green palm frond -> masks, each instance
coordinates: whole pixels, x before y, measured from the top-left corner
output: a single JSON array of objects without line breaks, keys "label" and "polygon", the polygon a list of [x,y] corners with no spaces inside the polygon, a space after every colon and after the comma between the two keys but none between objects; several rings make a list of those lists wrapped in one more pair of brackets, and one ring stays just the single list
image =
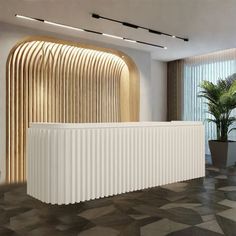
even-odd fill
[{"label": "green palm frond", "polygon": [[206,122],[210,122],[217,123],[217,120],[208,118],[204,120],[208,121]]},{"label": "green palm frond", "polygon": [[228,126],[232,125],[236,120],[236,117],[229,117],[228,120]]},{"label": "green palm frond", "polygon": [[227,132],[229,133],[234,130],[236,130],[236,128],[232,128]]},{"label": "green palm frond", "polygon": [[226,78],[225,80],[228,88],[230,88],[232,84],[236,81],[236,73],[235,73],[231,75]]},{"label": "green palm frond", "polygon": [[[236,122],[236,117],[230,117],[231,111],[236,108],[236,73],[230,77],[226,78],[225,80],[219,79],[216,84],[208,81],[203,81],[200,86],[202,90],[199,92],[198,97],[205,99],[208,106],[208,112],[213,118],[206,119],[208,122],[212,122],[216,124],[217,130],[217,139],[224,141],[226,141],[229,128],[232,125]],[[232,128],[229,132],[230,132],[236,128]]]}]

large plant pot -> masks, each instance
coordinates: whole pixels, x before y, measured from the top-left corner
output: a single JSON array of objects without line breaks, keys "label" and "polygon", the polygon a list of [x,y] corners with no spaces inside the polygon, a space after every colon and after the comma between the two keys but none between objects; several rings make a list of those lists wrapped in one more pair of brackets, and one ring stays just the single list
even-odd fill
[{"label": "large plant pot", "polygon": [[235,165],[236,161],[236,143],[235,141],[231,141],[223,142],[215,140],[209,140],[209,145],[211,153],[212,161],[213,166],[220,168],[223,168]]}]

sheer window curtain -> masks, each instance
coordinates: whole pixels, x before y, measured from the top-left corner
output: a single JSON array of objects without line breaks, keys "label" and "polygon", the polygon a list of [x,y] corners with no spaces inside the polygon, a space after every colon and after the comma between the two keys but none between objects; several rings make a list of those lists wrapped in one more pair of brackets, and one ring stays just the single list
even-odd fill
[{"label": "sheer window curtain", "polygon": [[[206,122],[205,119],[210,117],[210,115],[206,113],[207,109],[207,105],[205,103],[205,99],[201,98],[197,96],[200,90],[199,86],[203,80],[207,80],[216,83],[219,78],[223,79],[231,75],[236,72],[236,49],[232,49],[223,51],[206,55],[195,57],[184,60],[183,75],[183,107],[184,107],[182,115],[183,115],[182,119],[184,120],[203,121],[205,125],[205,138],[206,154],[210,154],[208,144],[208,139],[216,139],[216,133],[215,124]],[[231,132],[229,138],[236,141],[236,132]],[[236,111],[234,110],[231,114],[236,116]]]}]

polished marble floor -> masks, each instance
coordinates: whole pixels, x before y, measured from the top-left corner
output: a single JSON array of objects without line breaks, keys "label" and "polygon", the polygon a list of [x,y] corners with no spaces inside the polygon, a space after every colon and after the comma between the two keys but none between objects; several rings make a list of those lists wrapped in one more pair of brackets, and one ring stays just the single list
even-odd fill
[{"label": "polished marble floor", "polygon": [[69,236],[73,235],[88,236],[139,236],[160,236],[164,235],[175,236],[205,236],[236,235],[236,167],[224,170],[208,167],[206,171],[206,178],[198,179],[130,193],[120,195],[103,199],[65,206],[55,206],[44,204],[26,195],[26,185],[4,185],[0,186],[0,236],[11,235],[53,236],[62,235]]}]

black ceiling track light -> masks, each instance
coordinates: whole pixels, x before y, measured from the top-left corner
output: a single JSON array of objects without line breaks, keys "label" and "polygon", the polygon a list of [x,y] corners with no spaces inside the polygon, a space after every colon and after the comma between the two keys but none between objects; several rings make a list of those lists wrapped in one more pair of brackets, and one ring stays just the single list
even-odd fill
[{"label": "black ceiling track light", "polygon": [[[51,25],[59,27],[61,27],[78,31],[82,31],[95,34],[101,35],[112,38],[119,39],[132,43],[137,43],[150,46],[156,47],[164,49],[167,49],[167,47],[159,45],[141,41],[131,39],[113,35],[100,32],[88,29],[83,29],[67,25],[41,19],[37,18],[31,17],[15,14],[15,17],[27,20],[35,21]],[[124,24],[125,25],[131,27],[136,28],[136,26],[128,23],[123,22]],[[94,14],[93,18],[98,18],[101,17],[95,14]]]},{"label": "black ceiling track light", "polygon": [[136,29],[140,28],[141,29],[147,30],[150,33],[161,35],[162,35],[178,39],[182,40],[187,42],[188,41],[190,40],[187,38],[182,37],[174,35],[169,34],[164,32],[159,31],[147,28],[148,27],[141,26],[127,22],[125,22],[118,20],[106,17],[93,13],[90,15],[94,18],[99,19],[109,20],[108,21],[119,23],[125,26],[130,27]]}]

